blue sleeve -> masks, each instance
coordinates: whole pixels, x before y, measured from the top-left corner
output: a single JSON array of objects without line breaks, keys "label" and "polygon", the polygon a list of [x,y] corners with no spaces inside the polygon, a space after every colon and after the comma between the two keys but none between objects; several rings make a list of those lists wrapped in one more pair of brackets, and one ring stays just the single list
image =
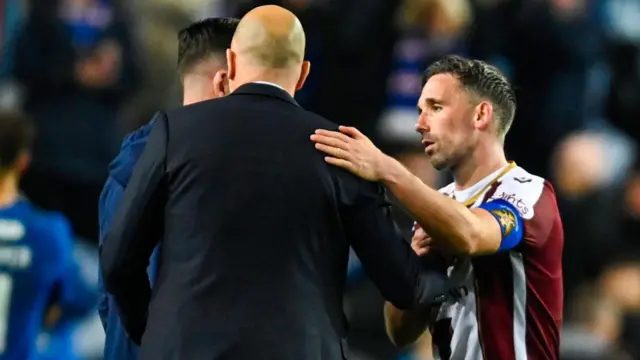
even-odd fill
[{"label": "blue sleeve", "polygon": [[510,250],[516,247],[522,240],[524,232],[524,226],[522,217],[514,206],[505,200],[498,199],[481,205],[478,207],[486,210],[495,218],[501,229],[502,237],[501,244],[498,251]]},{"label": "blue sleeve", "polygon": [[59,302],[59,305],[62,313],[62,317],[66,319],[79,319],[89,314],[95,307],[97,300],[97,294],[81,276],[81,271],[77,263],[73,260],[73,264],[69,268],[69,270],[63,280],[63,285],[64,292]]},{"label": "blue sleeve", "polygon": [[63,216],[56,220],[57,225],[52,227],[52,234],[61,246],[63,263],[60,275],[56,285],[54,303],[60,307],[64,317],[82,317],[92,310],[95,305],[96,297],[94,292],[90,290],[80,277],[80,270],[73,257],[73,245],[74,243],[72,230],[68,222]]},{"label": "blue sleeve", "polygon": [[[110,177],[109,177],[106,182],[99,199],[99,236],[100,246],[106,235],[112,220],[115,211],[125,189],[118,183]],[[109,306],[108,296],[103,281],[102,272],[98,270],[98,312],[104,329],[107,330]]]}]

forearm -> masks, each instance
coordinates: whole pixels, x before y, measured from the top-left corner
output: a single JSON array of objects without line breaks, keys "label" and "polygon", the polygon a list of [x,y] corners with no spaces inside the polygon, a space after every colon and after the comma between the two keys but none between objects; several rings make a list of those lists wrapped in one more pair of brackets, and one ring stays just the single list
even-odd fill
[{"label": "forearm", "polygon": [[399,347],[404,347],[412,344],[418,340],[424,332],[427,326],[427,315],[421,312],[409,310],[402,310],[398,309],[389,302],[385,302],[384,309],[385,325],[387,334],[393,344]]},{"label": "forearm", "polygon": [[385,172],[382,176],[382,182],[395,196],[430,236],[435,243],[459,253],[471,253],[473,249],[473,242],[476,237],[477,217],[463,205],[441,194],[425,184],[397,161],[388,157],[384,166]]}]

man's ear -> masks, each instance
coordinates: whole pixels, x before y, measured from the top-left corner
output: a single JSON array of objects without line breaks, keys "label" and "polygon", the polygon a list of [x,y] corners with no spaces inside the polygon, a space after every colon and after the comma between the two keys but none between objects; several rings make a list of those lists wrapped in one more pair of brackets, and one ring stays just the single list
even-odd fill
[{"label": "man's ear", "polygon": [[301,90],[310,72],[311,64],[309,61],[304,61],[301,68],[300,75],[298,81],[296,85],[296,90]]},{"label": "man's ear", "polygon": [[229,80],[234,80],[236,75],[236,55],[230,48],[226,50],[226,57],[228,70],[227,75]]},{"label": "man's ear", "polygon": [[476,106],[475,111],[474,123],[474,127],[478,129],[485,129],[491,126],[491,121],[493,118],[494,113],[493,112],[493,108],[492,104],[486,101],[482,101]]},{"label": "man's ear", "polygon": [[226,70],[218,70],[215,74],[212,83],[214,98],[219,98],[228,95],[229,92],[228,75]]}]

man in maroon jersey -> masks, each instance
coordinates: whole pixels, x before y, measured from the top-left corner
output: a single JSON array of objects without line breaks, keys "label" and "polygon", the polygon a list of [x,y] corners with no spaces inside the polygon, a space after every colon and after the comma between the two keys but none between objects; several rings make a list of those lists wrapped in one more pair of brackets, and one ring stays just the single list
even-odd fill
[{"label": "man in maroon jersey", "polygon": [[559,332],[562,320],[563,292],[561,259],[564,238],[554,191],[550,183],[507,161],[503,149],[504,139],[514,118],[516,105],[514,93],[507,79],[495,68],[481,61],[452,56],[432,64],[426,71],[424,85],[418,105],[420,115],[415,129],[422,135],[425,151],[435,169],[450,169],[455,181],[439,191],[431,189],[396,161],[376,148],[371,141],[354,128],[341,127],[339,133],[319,129],[311,137],[317,149],[327,153],[326,162],[346,169],[366,179],[384,183],[418,222],[412,244],[419,254],[430,257],[439,252],[449,258],[450,298],[437,309],[435,318],[427,314],[400,310],[386,303],[385,314],[389,336],[396,345],[404,345],[414,342],[428,326],[432,334],[435,359],[477,360],[554,360],[559,358]]}]

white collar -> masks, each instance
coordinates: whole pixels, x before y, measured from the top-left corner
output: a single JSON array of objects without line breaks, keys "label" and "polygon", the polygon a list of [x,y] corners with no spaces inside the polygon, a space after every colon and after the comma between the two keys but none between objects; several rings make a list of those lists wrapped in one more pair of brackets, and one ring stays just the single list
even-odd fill
[{"label": "white collar", "polygon": [[252,83],[259,84],[268,85],[276,87],[288,93],[283,87],[277,84],[271,82],[261,81],[255,81]]},{"label": "white collar", "polygon": [[511,166],[511,162],[492,173],[487,176],[471,186],[463,190],[454,190],[453,193],[455,197],[458,201],[465,201],[470,198],[474,196],[479,191],[485,187],[488,184],[494,180],[496,176],[497,176],[509,166]]}]

